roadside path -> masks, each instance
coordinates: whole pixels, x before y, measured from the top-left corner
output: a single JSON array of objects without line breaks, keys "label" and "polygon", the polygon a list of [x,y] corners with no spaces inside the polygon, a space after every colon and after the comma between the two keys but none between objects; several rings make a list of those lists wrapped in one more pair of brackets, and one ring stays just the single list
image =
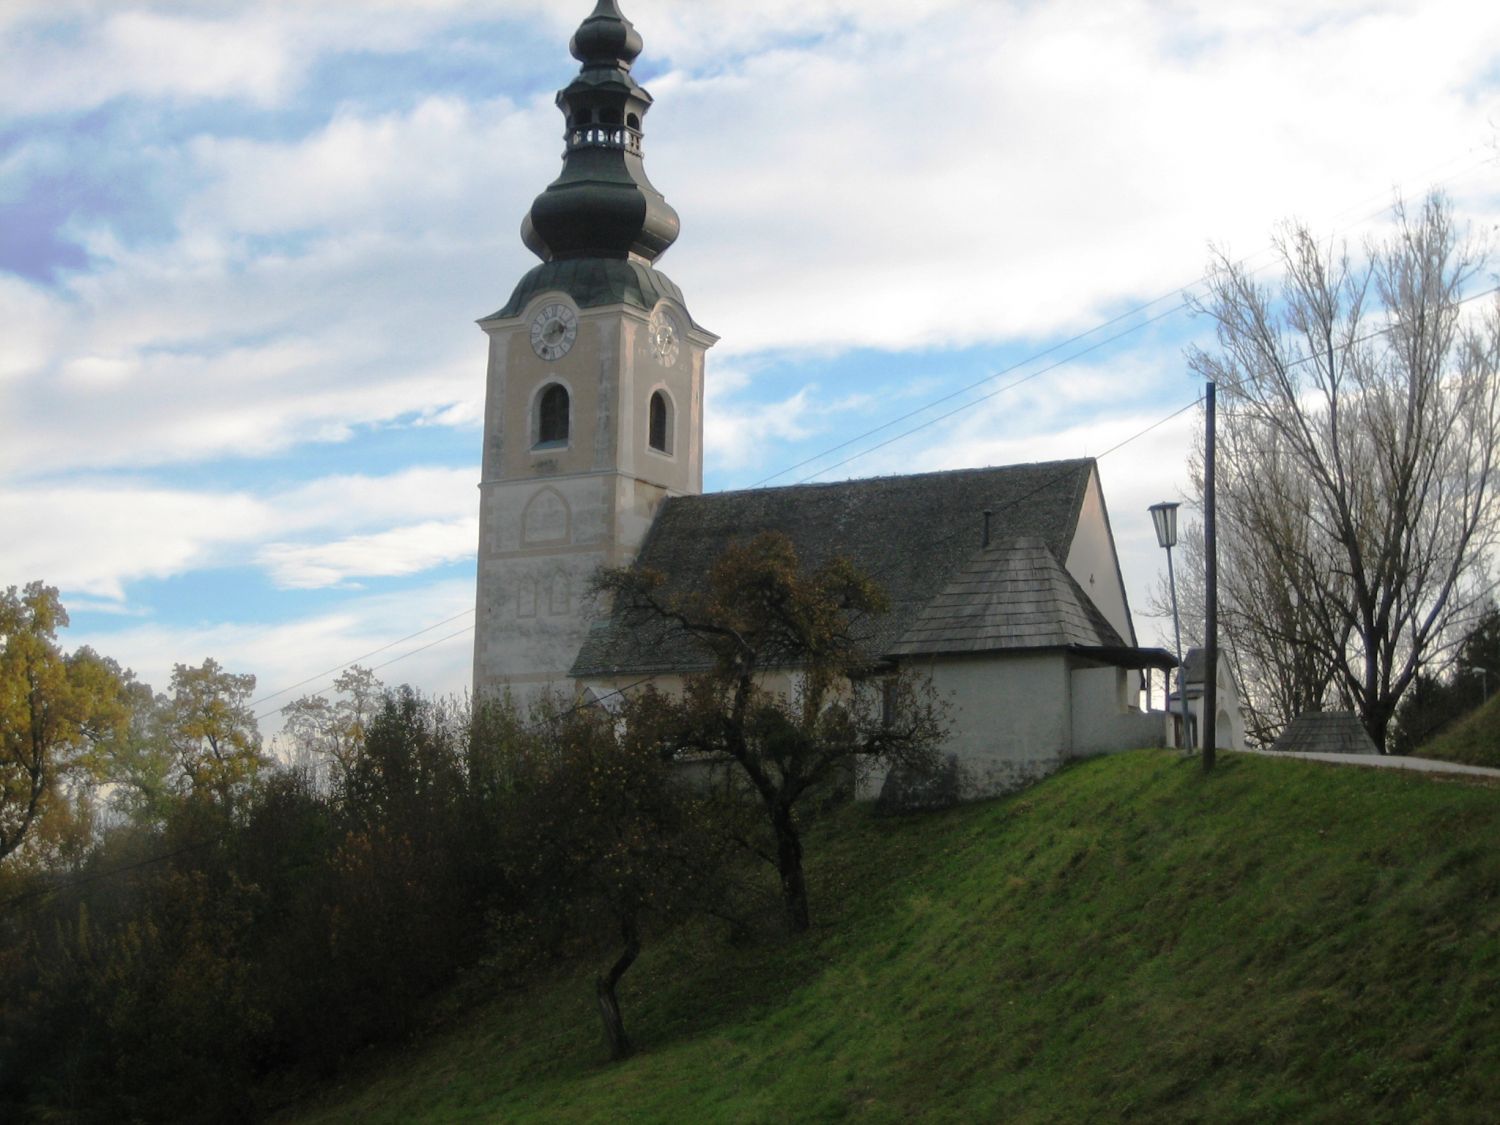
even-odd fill
[{"label": "roadside path", "polygon": [[1371,768],[1402,769],[1428,773],[1469,775],[1500,779],[1500,769],[1414,757],[1367,754],[1351,754],[1258,750],[1245,749],[1228,752],[1278,758],[1297,758],[1314,761]]}]

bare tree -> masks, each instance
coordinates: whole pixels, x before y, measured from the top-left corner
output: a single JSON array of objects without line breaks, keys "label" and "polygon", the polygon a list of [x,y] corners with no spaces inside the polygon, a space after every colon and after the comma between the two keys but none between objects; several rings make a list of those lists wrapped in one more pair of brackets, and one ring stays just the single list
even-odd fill
[{"label": "bare tree", "polygon": [[1482,608],[1489,587],[1483,570],[1500,528],[1495,456],[1500,436],[1500,300],[1466,315],[1465,291],[1483,267],[1483,252],[1456,231],[1446,201],[1432,196],[1414,214],[1398,203],[1394,233],[1355,262],[1344,248],[1324,249],[1304,226],[1291,225],[1275,241],[1285,273],[1278,293],[1258,285],[1244,268],[1220,252],[1211,267],[1207,295],[1195,308],[1217,320],[1218,348],[1188,354],[1193,370],[1218,384],[1221,403],[1217,492],[1225,630],[1256,680],[1249,692],[1277,721],[1334,696],[1353,707],[1381,751],[1396,705],[1424,662],[1442,659]]},{"label": "bare tree", "polygon": [[[1276,571],[1277,555],[1264,549],[1264,539],[1220,522],[1218,538],[1220,585],[1220,651],[1228,660],[1236,680],[1246,739],[1253,745],[1269,746],[1293,716],[1343,702],[1336,689],[1336,670],[1319,649],[1304,642],[1313,620],[1312,608],[1295,597],[1291,586]],[[1184,643],[1201,646],[1204,638],[1204,543],[1201,523],[1191,522],[1184,527],[1178,546],[1182,560],[1177,573],[1177,589]],[[1165,575],[1160,578],[1151,600],[1151,613],[1168,618],[1173,609]]]}]

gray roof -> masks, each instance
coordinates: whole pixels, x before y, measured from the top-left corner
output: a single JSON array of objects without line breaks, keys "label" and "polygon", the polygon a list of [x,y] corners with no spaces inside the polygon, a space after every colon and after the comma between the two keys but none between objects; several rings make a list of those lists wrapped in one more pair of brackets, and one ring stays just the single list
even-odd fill
[{"label": "gray roof", "polygon": [[[983,570],[1018,562],[1017,549],[1037,572],[1025,581],[1057,590],[1054,568],[1067,557],[1094,461],[1080,459],[671,498],[662,505],[637,559],[638,564],[666,575],[665,595],[679,595],[701,587],[713,563],[731,541],[747,541],[763,531],[780,531],[790,539],[807,569],[841,556],[882,585],[891,602],[890,611],[855,624],[866,650],[884,656],[906,642],[908,651],[933,651],[932,622],[918,623],[936,595],[960,599],[963,582],[949,589],[971,565]],[[576,676],[684,671],[708,667],[710,658],[691,640],[618,611],[594,624],[571,671]],[[1098,635],[1097,609],[1079,621],[1076,605],[1048,626],[1050,637]],[[982,551],[984,511],[993,512],[991,542],[1012,546]],[[1075,583],[1063,602],[1089,601]],[[1016,616],[1007,628],[1024,631],[1034,624]],[[977,651],[977,636],[967,648],[942,651]],[[1001,618],[992,616],[991,625],[1003,631]],[[1052,563],[1044,565],[1038,552],[1051,555]]]},{"label": "gray roof", "polygon": [[907,655],[994,651],[1002,649],[1075,647],[1123,648],[1123,640],[1040,538],[1026,537],[978,551],[942,591],[930,600],[890,650],[891,655]]},{"label": "gray roof", "polygon": [[1275,751],[1292,751],[1306,753],[1377,754],[1377,749],[1355,714],[1350,711],[1328,711],[1324,712],[1306,712],[1298,716],[1285,728],[1271,748]]},{"label": "gray roof", "polygon": [[580,309],[623,303],[648,311],[662,298],[670,298],[687,310],[680,288],[663,273],[635,260],[599,258],[573,258],[545,262],[533,268],[519,281],[506,305],[485,320],[519,316],[533,297],[546,291],[561,291],[572,297]]},{"label": "gray roof", "polygon": [[1189,647],[1183,658],[1183,671],[1184,681],[1188,686],[1197,685],[1202,686],[1205,682],[1206,650],[1200,646]]}]

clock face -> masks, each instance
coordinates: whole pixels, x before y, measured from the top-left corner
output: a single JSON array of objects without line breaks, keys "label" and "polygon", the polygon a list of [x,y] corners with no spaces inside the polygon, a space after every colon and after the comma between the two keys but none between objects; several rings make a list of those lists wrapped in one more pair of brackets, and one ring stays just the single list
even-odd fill
[{"label": "clock face", "polygon": [[536,354],[544,360],[555,360],[566,354],[572,347],[577,335],[577,315],[569,306],[559,303],[551,303],[542,307],[532,318],[529,333],[531,344]]},{"label": "clock face", "polygon": [[680,346],[680,334],[675,318],[666,308],[658,308],[652,315],[648,329],[648,334],[652,351],[665,366],[672,366],[677,358]]}]

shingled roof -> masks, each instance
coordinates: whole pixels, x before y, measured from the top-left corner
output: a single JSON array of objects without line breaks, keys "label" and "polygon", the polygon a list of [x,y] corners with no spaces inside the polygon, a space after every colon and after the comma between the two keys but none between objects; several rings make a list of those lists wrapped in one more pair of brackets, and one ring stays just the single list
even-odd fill
[{"label": "shingled roof", "polygon": [[1271,747],[1275,751],[1289,751],[1307,753],[1375,754],[1378,750],[1355,714],[1350,711],[1327,711],[1323,712],[1306,712],[1293,719]]},{"label": "shingled roof", "polygon": [[[791,540],[805,568],[842,556],[882,585],[890,600],[890,612],[864,620],[862,642],[873,653],[959,651],[932,647],[936,622],[922,617],[931,604],[936,614],[953,609],[967,587],[1010,578],[982,576],[999,562],[1031,572],[1012,574],[1034,591],[1047,588],[1053,608],[1045,643],[1115,645],[1123,643],[1060,565],[1068,555],[1094,463],[1092,458],[671,498],[662,505],[637,559],[638,565],[664,573],[668,597],[701,588],[714,561],[731,541],[747,541],[763,531],[780,531]],[[643,624],[618,612],[594,624],[572,668],[573,676],[691,671],[709,666],[708,656],[692,641],[656,623]],[[991,614],[988,626],[998,647],[1018,647],[1036,622],[1023,621],[1020,610],[1013,616]],[[984,511],[992,511],[991,550],[983,550]],[[990,646],[975,633],[962,652]],[[1044,647],[1039,629],[1023,647]]]},{"label": "shingled roof", "polygon": [[890,650],[891,655],[944,654],[1023,648],[1123,648],[1126,644],[1040,538],[1025,537],[978,551],[947,586],[929,601]]}]

